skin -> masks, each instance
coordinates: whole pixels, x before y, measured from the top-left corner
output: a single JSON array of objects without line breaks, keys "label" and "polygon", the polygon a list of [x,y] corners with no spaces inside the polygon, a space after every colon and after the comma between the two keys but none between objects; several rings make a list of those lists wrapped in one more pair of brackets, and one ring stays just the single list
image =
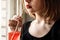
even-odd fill
[{"label": "skin", "polygon": [[[10,27],[11,31],[15,31],[15,30],[18,31],[19,28],[22,27],[22,18],[20,16],[17,16],[17,15],[13,16],[13,18],[10,19],[9,21],[9,23],[8,23],[9,27]],[[16,30],[16,26],[18,27],[17,30]],[[14,25],[16,25],[15,27]],[[16,21],[16,22],[15,22]],[[13,24],[13,25],[12,25]]]}]

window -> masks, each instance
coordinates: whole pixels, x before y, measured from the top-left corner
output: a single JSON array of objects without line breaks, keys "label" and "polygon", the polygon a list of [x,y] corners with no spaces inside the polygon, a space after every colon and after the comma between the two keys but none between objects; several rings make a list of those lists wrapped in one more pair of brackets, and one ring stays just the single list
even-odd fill
[{"label": "window", "polygon": [[7,0],[0,0],[0,5],[1,3],[0,7],[1,5],[0,10],[0,18],[1,16],[0,24],[1,22],[0,27],[0,40],[6,40],[7,38],[6,34],[7,36]]},{"label": "window", "polygon": [[[8,36],[7,36],[9,31],[11,30],[8,28],[8,21],[12,16],[18,14],[16,13],[20,13],[19,9],[20,10],[21,10],[20,7],[20,0],[4,0],[0,0],[0,40],[8,40]],[[16,2],[18,1],[18,3]]]}]

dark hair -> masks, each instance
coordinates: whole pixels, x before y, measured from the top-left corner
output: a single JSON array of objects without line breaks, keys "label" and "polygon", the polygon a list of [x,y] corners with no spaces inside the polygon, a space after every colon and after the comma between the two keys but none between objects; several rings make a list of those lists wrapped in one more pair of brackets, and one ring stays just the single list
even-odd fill
[{"label": "dark hair", "polygon": [[42,15],[46,18],[49,17],[51,19],[55,21],[59,19],[60,19],[60,0],[45,0],[45,6],[48,11],[46,11],[48,12]]}]

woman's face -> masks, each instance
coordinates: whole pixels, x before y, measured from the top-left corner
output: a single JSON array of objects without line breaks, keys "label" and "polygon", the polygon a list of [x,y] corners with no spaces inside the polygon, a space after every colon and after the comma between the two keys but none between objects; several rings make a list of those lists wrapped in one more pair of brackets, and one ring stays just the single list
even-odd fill
[{"label": "woman's face", "polygon": [[24,0],[25,7],[28,12],[29,13],[36,12],[42,9],[43,7],[43,3],[44,5],[43,0]]}]

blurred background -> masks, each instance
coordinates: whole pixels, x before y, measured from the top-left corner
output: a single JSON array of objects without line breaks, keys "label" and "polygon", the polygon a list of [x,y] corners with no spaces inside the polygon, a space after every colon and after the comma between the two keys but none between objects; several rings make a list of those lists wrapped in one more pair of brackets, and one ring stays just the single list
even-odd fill
[{"label": "blurred background", "polygon": [[26,14],[24,10],[23,12],[24,8],[24,7],[23,3],[24,5],[23,0],[0,0],[0,40],[8,40],[8,35],[7,37],[8,33],[9,31],[10,33],[10,30],[8,26],[8,20],[14,16],[15,15],[22,14],[23,19],[23,23],[25,23],[25,22],[33,20],[28,14],[27,16],[27,12]]}]

